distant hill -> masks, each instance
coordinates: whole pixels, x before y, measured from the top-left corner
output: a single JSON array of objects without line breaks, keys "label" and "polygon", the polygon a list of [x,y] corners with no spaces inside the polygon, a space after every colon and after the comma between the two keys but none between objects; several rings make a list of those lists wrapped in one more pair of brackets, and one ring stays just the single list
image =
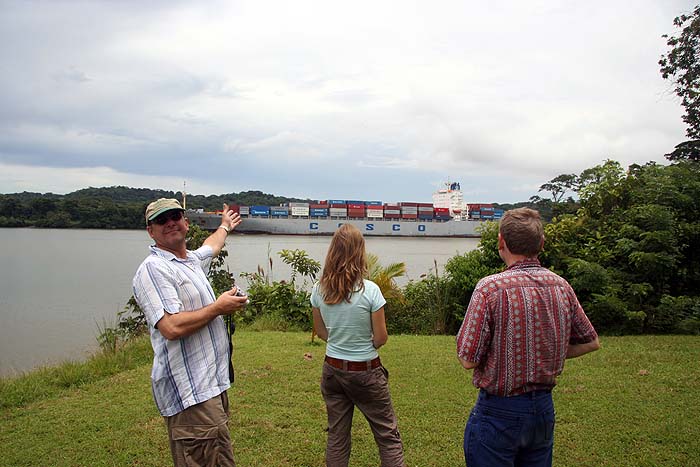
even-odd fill
[{"label": "distant hill", "polygon": [[[144,227],[143,213],[147,204],[158,198],[175,198],[182,200],[181,193],[163,190],[120,186],[98,188],[90,187],[64,195],[26,192],[10,194],[0,194],[0,227],[95,228],[120,229],[140,229]],[[221,209],[223,203],[249,205],[278,205],[282,203],[311,201],[274,195],[256,191],[205,196],[201,195],[187,195],[187,208],[211,210]]]}]

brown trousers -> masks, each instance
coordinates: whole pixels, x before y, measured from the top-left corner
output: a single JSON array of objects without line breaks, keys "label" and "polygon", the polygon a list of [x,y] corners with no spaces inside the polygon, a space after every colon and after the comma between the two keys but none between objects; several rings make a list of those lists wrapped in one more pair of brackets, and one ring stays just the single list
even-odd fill
[{"label": "brown trousers", "polygon": [[227,393],[224,391],[221,395],[196,405],[192,406],[177,414],[170,417],[165,417],[170,443],[171,451],[175,467],[235,467],[232,445],[227,424],[228,420],[229,408]]},{"label": "brown trousers", "polygon": [[351,448],[351,429],[354,410],[356,405],[368,421],[378,447],[382,467],[405,467],[403,447],[388,387],[388,373],[383,366],[374,369],[362,371],[345,371],[324,363],[321,382],[321,390],[327,407],[328,427],[328,439],[326,453],[326,466],[331,467],[348,467]]}]

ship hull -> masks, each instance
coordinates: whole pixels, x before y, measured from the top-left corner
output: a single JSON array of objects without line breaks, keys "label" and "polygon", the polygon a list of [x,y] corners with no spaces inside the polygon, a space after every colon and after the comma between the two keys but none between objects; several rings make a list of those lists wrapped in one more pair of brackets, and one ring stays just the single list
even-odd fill
[{"label": "ship hull", "polygon": [[[238,233],[251,234],[304,235],[332,235],[341,224],[352,224],[366,236],[419,237],[480,237],[477,227],[481,225],[481,221],[465,220],[436,221],[432,220],[379,219],[323,218],[297,218],[293,217],[287,218],[257,217],[242,217],[242,222],[234,231]],[[187,216],[192,223],[206,230],[215,230],[221,223],[221,216],[209,213],[201,213],[188,211]]]}]

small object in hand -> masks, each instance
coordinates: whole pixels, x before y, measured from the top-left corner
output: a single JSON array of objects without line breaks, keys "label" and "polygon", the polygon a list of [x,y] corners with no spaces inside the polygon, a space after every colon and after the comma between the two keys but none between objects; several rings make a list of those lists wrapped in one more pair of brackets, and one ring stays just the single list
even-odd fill
[{"label": "small object in hand", "polygon": [[[235,296],[246,297],[247,295],[241,288],[237,286],[237,290],[236,291]],[[250,301],[248,298],[246,301],[246,305],[250,303]]]}]

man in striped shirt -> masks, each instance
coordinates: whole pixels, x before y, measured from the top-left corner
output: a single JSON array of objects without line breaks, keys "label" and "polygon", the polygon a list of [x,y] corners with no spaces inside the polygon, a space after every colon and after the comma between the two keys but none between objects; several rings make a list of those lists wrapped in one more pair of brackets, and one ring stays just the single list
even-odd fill
[{"label": "man in striped shirt", "polygon": [[246,297],[237,295],[235,287],[217,299],[207,278],[207,272],[212,260],[223,248],[227,234],[241,222],[240,217],[224,204],[221,226],[205,240],[202,247],[194,251],[186,250],[186,235],[190,225],[178,200],[162,198],[148,205],[145,215],[148,233],[155,242],[150,248],[150,254],[139,267],[133,280],[134,295],[148,322],[154,355],[151,377],[153,395],[159,411],[165,419],[175,466],[235,466],[228,425],[228,400],[226,392],[230,386],[229,375],[229,337],[222,316],[230,314],[245,307]]},{"label": "man in striped shirt", "polygon": [[598,336],[582,308],[572,288],[564,279],[540,265],[537,257],[544,244],[543,228],[538,211],[522,208],[506,212],[500,224],[498,239],[499,253],[507,267],[504,272],[483,278],[476,286],[457,337],[457,356],[464,369],[473,369],[473,384],[480,389],[477,401],[469,417],[464,436],[465,460],[469,467],[534,466],[551,466],[555,417],[551,391],[556,383],[556,378],[563,370],[565,359],[577,357],[599,349]]}]

